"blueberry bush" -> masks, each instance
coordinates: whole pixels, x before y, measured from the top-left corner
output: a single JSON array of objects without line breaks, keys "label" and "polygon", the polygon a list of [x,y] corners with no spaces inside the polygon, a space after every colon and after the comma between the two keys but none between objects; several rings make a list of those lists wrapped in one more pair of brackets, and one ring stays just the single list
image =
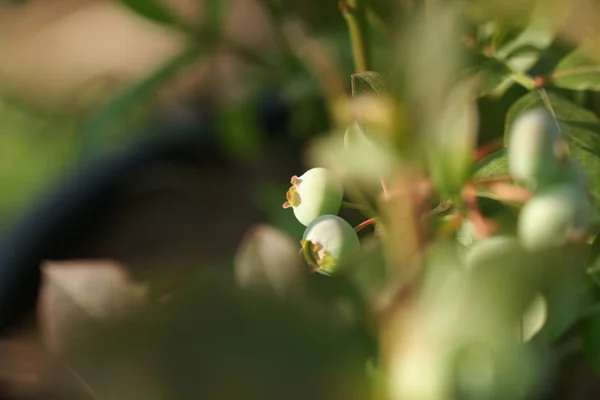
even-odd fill
[{"label": "blueberry bush", "polygon": [[[283,345],[274,325],[261,326],[252,318],[244,319],[249,338],[271,342],[279,349],[291,348],[307,357],[298,369],[302,375],[320,364],[338,399],[365,398],[399,400],[595,398],[593,390],[576,397],[577,386],[595,382],[600,371],[600,225],[600,57],[595,20],[600,14],[591,2],[553,1],[348,0],[315,2],[261,1],[277,38],[278,52],[271,54],[253,53],[219,36],[220,1],[207,1],[206,23],[198,30],[178,20],[158,1],[120,1],[152,22],[174,27],[190,37],[191,49],[153,76],[127,90],[92,118],[84,140],[97,145],[100,132],[190,60],[221,43],[253,66],[247,80],[276,90],[293,106],[292,125],[311,128],[315,102],[324,107],[329,129],[311,133],[302,152],[307,168],[278,183],[268,207],[272,218],[243,239],[234,262],[237,289],[262,296],[277,293],[276,320],[285,325],[283,336],[295,331],[307,341]],[[256,137],[249,124],[233,121],[244,112],[222,112],[223,126],[242,143]],[[336,330],[340,325],[367,332],[373,346],[355,359],[353,343]],[[325,314],[308,318],[294,307],[309,304]],[[279,380],[292,379],[293,371],[283,379],[275,367],[266,370]],[[359,372],[337,373],[358,360]],[[226,304],[230,308],[248,310],[243,300]],[[588,373],[570,374],[573,363]],[[327,362],[315,355],[322,349],[327,350]],[[291,301],[293,306],[279,310],[282,301]],[[209,297],[201,310],[210,314]],[[331,343],[347,345],[348,353]],[[297,320],[291,321],[288,314],[297,312]],[[365,381],[366,392],[356,389]],[[323,337],[315,332],[323,324]],[[209,325],[220,317],[203,321]]]}]

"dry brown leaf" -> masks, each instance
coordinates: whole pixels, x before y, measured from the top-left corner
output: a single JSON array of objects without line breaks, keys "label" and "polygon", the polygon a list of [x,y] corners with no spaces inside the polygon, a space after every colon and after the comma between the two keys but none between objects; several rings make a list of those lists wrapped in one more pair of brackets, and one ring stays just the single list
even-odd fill
[{"label": "dry brown leaf", "polygon": [[102,322],[118,318],[143,304],[147,293],[147,287],[136,283],[132,281],[125,267],[111,260],[76,260],[59,262],[47,261],[42,266],[42,282],[38,307],[41,334],[45,344],[51,352],[61,355],[66,348],[77,336],[82,334],[84,326],[92,322]]}]

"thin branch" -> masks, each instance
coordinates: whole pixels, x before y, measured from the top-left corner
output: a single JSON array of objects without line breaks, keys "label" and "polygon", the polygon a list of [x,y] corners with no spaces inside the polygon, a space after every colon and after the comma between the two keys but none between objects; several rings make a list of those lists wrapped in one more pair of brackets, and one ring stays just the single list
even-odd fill
[{"label": "thin branch", "polygon": [[376,223],[376,218],[371,218],[361,223],[354,228],[354,232],[358,232],[367,227]]},{"label": "thin branch", "polygon": [[339,5],[340,10],[347,22],[349,30],[356,73],[368,71],[370,67],[370,51],[368,30],[367,15],[366,0],[340,0]]}]

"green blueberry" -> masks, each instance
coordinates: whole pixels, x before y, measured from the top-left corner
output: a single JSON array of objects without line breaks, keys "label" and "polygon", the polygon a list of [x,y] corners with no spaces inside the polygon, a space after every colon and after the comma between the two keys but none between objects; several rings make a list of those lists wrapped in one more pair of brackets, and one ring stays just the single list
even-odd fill
[{"label": "green blueberry", "polygon": [[506,235],[497,235],[478,242],[469,249],[466,255],[466,264],[469,269],[479,268],[483,266],[491,266],[501,268],[508,262],[523,258],[525,251],[517,237]]},{"label": "green blueberry", "polygon": [[585,235],[594,217],[593,210],[583,191],[577,186],[573,184],[558,184],[547,188],[540,192],[525,204],[520,213],[518,221],[518,236],[524,247],[532,251],[543,250],[564,245],[572,238],[580,238]]},{"label": "green blueberry", "polygon": [[315,271],[326,275],[330,275],[335,272],[341,262],[356,251],[360,245],[359,239],[356,233],[350,224],[340,217],[333,215],[323,215],[312,221],[307,227],[303,235],[302,245],[305,257],[307,261]]},{"label": "green blueberry", "polygon": [[341,181],[333,171],[325,168],[314,168],[307,171],[300,177],[293,176],[291,180],[292,185],[286,194],[287,200],[283,205],[284,208],[292,208],[295,215],[299,222],[306,226],[319,216],[327,214],[337,214],[341,207],[343,196],[343,187]]},{"label": "green blueberry", "polygon": [[565,155],[566,146],[559,127],[551,115],[543,108],[528,111],[516,119],[509,133],[508,142],[508,161],[510,173],[515,180],[533,189],[547,183],[552,182],[559,172]]}]

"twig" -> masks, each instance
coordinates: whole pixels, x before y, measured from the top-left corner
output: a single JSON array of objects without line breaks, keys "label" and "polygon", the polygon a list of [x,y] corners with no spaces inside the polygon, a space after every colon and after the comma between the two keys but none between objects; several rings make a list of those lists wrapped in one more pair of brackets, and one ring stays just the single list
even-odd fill
[{"label": "twig", "polygon": [[369,71],[370,61],[370,52],[368,32],[367,16],[365,0],[340,0],[339,5],[340,10],[347,22],[349,30],[355,67],[355,72],[359,72]]},{"label": "twig", "polygon": [[366,227],[367,227],[375,223],[376,223],[376,218],[371,218],[361,223],[354,228],[354,232],[358,232]]}]

